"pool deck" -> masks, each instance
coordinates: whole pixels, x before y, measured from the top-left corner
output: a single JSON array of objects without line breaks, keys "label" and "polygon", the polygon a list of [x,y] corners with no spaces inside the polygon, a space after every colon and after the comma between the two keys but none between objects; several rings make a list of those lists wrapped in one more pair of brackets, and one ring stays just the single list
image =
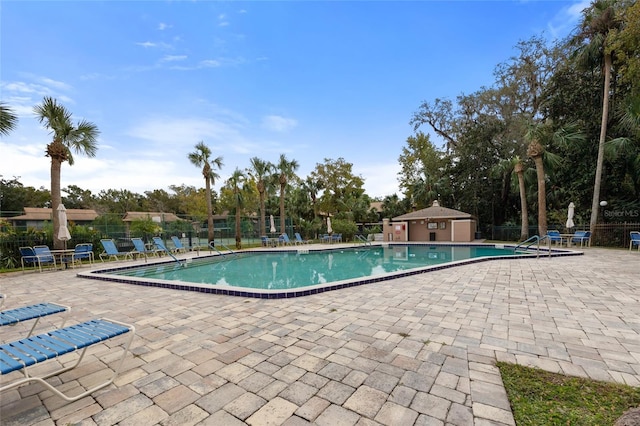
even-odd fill
[{"label": "pool deck", "polygon": [[[214,295],[76,278],[76,272],[91,269],[87,266],[74,270],[0,274],[0,291],[8,296],[4,309],[45,301],[58,302],[73,307],[67,324],[105,316],[135,325],[137,332],[131,351],[115,384],[70,404],[35,383],[5,392],[0,396],[0,423],[7,425],[245,425],[515,425],[496,361],[514,362],[565,374],[640,386],[640,252],[586,247],[583,256],[488,261],[309,296],[276,300]],[[114,342],[94,346],[77,369],[49,379],[70,393],[103,379],[115,362]],[[23,336],[27,327],[20,325],[1,329],[3,343]],[[55,316],[42,319],[37,331],[60,324]],[[0,381],[17,377],[12,373]]]}]

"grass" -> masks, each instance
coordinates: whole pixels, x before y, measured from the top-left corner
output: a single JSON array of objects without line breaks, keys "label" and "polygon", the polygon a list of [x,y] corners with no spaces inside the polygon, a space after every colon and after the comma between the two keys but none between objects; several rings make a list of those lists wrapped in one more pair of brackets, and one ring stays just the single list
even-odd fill
[{"label": "grass", "polygon": [[566,376],[537,369],[501,362],[496,364],[500,370],[517,426],[561,425],[598,426],[611,426],[628,409],[640,406],[640,389],[624,385]]}]

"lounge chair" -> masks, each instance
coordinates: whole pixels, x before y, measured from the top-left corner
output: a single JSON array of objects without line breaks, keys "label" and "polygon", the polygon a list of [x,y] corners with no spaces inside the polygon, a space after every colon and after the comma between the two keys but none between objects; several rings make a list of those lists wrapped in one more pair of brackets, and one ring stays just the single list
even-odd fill
[{"label": "lounge chair", "polygon": [[180,239],[176,236],[171,236],[171,239],[175,247],[174,250],[175,253],[186,253],[187,250],[183,245]]},{"label": "lounge chair", "polygon": [[66,321],[66,317],[70,311],[70,307],[53,303],[46,302],[46,303],[35,304],[12,309],[6,310],[0,312],[0,326],[12,326],[24,321],[35,319],[36,320],[30,330],[26,337],[30,337],[39,322],[40,318],[50,315],[61,313],[66,313],[60,326],[63,327]]},{"label": "lounge chair", "polygon": [[30,266],[37,267],[41,273],[42,269],[42,265],[52,265],[55,269],[56,265],[55,259],[52,255],[48,256],[40,256],[36,254],[34,248],[30,247],[20,247],[19,249],[21,256],[21,264],[23,272],[26,266]]},{"label": "lounge chair", "polygon": [[93,243],[83,243],[75,245],[74,253],[69,257],[64,260],[70,263],[74,268],[77,261],[78,264],[82,264],[82,260],[86,259],[91,265],[94,260],[93,247]]},{"label": "lounge chair", "polygon": [[279,243],[280,243],[283,245],[292,245],[294,244],[290,239],[286,233],[284,233],[280,235],[279,239]]},{"label": "lounge chair", "polygon": [[128,258],[133,259],[133,256],[131,252],[120,252],[117,248],[113,239],[101,239],[101,245],[103,246],[104,252],[99,255],[100,259],[104,262],[105,257],[109,260],[113,259],[117,261],[122,257],[124,261]]},{"label": "lounge chair", "polygon": [[308,244],[312,242],[310,240],[306,240],[302,239],[301,235],[297,232],[294,234],[296,239],[296,244]]},{"label": "lounge chair", "polygon": [[[135,334],[135,328],[131,325],[104,318],[86,322],[0,345],[0,374],[4,375],[17,371],[23,370],[24,376],[8,382],[3,382],[0,388],[1,392],[32,382],[38,382],[58,396],[68,401],[75,401],[85,397],[113,383],[120,371]],[[77,395],[69,396],[58,389],[46,380],[50,377],[58,375],[73,369],[79,365],[85,355],[87,348],[96,344],[128,333],[129,337],[125,343],[123,352],[111,377],[107,380]],[[41,369],[33,373],[29,367],[51,359],[56,359],[63,355],[72,353],[81,351],[77,361],[72,364],[42,375],[36,375]]]},{"label": "lounge chair", "polygon": [[134,255],[143,256],[146,260],[149,256],[153,256],[158,257],[158,250],[152,250],[147,248],[144,242],[141,238],[131,238],[135,250],[131,253]]},{"label": "lounge chair", "polygon": [[548,231],[547,232],[547,236],[550,242],[552,242],[556,244],[557,245],[562,245],[563,239],[559,231],[555,230],[550,230]]},{"label": "lounge chair", "polygon": [[171,252],[165,245],[163,240],[159,237],[153,237],[153,241],[159,254],[163,253],[163,252],[167,254],[171,254]]},{"label": "lounge chair", "polygon": [[580,243],[580,246],[586,245],[590,246],[590,242],[591,232],[589,231],[577,231],[572,237],[571,239],[572,243],[576,244]]},{"label": "lounge chair", "polygon": [[40,245],[35,247],[34,245],[33,250],[38,259],[39,265],[41,271],[41,266],[44,264],[52,265],[54,269],[58,266],[55,257],[48,246],[44,245]]},{"label": "lounge chair", "polygon": [[630,241],[629,248],[630,252],[631,250],[634,245],[638,247],[638,251],[640,251],[640,232],[635,231],[631,231],[633,232],[630,232]]}]

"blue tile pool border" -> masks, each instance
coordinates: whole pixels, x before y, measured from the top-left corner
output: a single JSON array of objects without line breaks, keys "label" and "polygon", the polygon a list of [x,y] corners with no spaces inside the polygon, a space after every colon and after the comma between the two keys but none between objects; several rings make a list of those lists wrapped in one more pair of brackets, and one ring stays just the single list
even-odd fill
[{"label": "blue tile pool border", "polygon": [[[451,262],[368,278],[360,278],[304,288],[287,290],[270,290],[252,289],[248,290],[240,287],[228,288],[220,288],[213,285],[192,285],[187,283],[158,280],[151,281],[141,278],[117,275],[107,275],[112,272],[139,268],[145,264],[128,265],[94,271],[77,273],[79,277],[109,282],[113,282],[176,290],[200,292],[210,294],[266,299],[290,298],[306,296],[347,288],[381,282],[465,265],[494,260],[511,260],[527,258],[571,256],[582,255],[583,252],[558,249],[548,249],[544,248],[539,254],[531,253],[517,255],[481,257]],[[419,246],[494,247],[514,248],[514,245],[502,244],[408,243],[396,244],[381,244],[381,246]],[[263,253],[297,253],[301,251],[334,251],[349,248],[357,248],[358,246],[341,247],[337,248],[295,248],[284,250],[251,250],[235,252],[256,254]],[[218,258],[225,255],[216,254],[198,257],[198,260],[209,258]],[[174,260],[153,262],[153,265],[172,264]]]}]

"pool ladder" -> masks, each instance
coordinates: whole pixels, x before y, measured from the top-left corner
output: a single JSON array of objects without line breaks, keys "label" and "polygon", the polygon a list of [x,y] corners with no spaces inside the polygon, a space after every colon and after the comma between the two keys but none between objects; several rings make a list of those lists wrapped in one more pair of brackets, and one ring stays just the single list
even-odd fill
[{"label": "pool ladder", "polygon": [[[215,251],[220,255],[224,256],[228,253],[224,253],[217,249],[217,247],[215,246],[213,241],[208,244],[210,248],[211,249]],[[239,254],[235,252],[225,245],[220,243],[217,245],[225,249],[237,257],[238,255]]]},{"label": "pool ladder", "polygon": [[540,243],[546,240],[547,244],[548,256],[551,257],[551,252],[550,239],[546,235],[542,237],[538,236],[539,235],[535,235],[520,243],[514,248],[514,252],[518,252],[518,248],[522,248],[526,250],[533,245],[536,244],[537,248],[536,249],[537,258],[540,256]]}]

